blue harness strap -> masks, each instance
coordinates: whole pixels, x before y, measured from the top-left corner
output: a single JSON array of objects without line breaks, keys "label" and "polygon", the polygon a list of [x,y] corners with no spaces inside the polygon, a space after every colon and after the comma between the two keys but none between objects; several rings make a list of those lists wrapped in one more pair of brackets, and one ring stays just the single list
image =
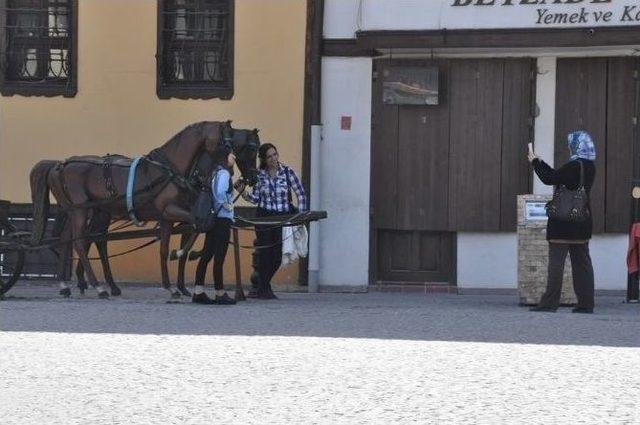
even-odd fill
[{"label": "blue harness strap", "polygon": [[127,185],[126,190],[126,203],[128,215],[135,225],[139,227],[143,225],[136,217],[133,202],[133,195],[135,179],[136,171],[139,161],[143,158],[139,157],[135,157],[129,169]]}]

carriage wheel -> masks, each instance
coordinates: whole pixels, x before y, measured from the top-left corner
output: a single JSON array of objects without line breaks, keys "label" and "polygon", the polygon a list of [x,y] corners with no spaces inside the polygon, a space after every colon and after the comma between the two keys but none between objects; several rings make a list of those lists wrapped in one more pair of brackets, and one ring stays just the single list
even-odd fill
[{"label": "carriage wheel", "polygon": [[25,254],[24,250],[16,249],[9,243],[5,243],[8,235],[16,230],[13,226],[4,220],[0,220],[0,297],[3,295],[13,286],[20,276],[24,264]]}]

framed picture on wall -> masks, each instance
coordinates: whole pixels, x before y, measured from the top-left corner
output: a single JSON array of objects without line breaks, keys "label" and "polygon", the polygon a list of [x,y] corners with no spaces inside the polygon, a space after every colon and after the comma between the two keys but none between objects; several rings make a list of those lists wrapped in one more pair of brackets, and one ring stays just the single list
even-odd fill
[{"label": "framed picture on wall", "polygon": [[396,67],[388,67],[383,70],[383,103],[390,105],[438,105],[439,101],[438,82],[438,67],[433,67],[400,66]]}]

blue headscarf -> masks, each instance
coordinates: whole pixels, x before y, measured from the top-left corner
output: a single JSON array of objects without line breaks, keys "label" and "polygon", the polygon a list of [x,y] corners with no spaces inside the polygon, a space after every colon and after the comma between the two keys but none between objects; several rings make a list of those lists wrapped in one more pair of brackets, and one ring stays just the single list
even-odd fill
[{"label": "blue headscarf", "polygon": [[579,158],[594,161],[596,157],[595,146],[592,138],[589,133],[583,130],[578,130],[568,134],[568,146],[571,154],[570,159],[575,160]]}]

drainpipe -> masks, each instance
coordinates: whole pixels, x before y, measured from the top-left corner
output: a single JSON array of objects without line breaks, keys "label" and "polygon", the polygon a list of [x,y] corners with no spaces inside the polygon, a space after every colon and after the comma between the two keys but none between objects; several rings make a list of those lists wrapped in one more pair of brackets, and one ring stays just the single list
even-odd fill
[{"label": "drainpipe", "polygon": [[[311,125],[311,147],[310,152],[311,156],[310,173],[310,207],[314,210],[321,210],[320,195],[320,190],[321,186],[320,177],[320,148],[322,137],[322,125]],[[320,253],[320,234],[319,230],[320,226],[320,222],[311,222],[310,227],[309,254],[308,271],[308,292],[319,292]]]},{"label": "drainpipe", "polygon": [[[321,71],[323,28],[324,0],[307,0],[307,17],[305,61],[304,106],[302,176],[303,184],[309,196],[310,209],[321,210],[320,195],[320,167],[321,117]],[[310,235],[309,260],[300,262],[299,276],[301,284],[308,284],[308,292],[318,292],[319,288],[320,254],[320,224],[316,222],[310,224]]]}]

